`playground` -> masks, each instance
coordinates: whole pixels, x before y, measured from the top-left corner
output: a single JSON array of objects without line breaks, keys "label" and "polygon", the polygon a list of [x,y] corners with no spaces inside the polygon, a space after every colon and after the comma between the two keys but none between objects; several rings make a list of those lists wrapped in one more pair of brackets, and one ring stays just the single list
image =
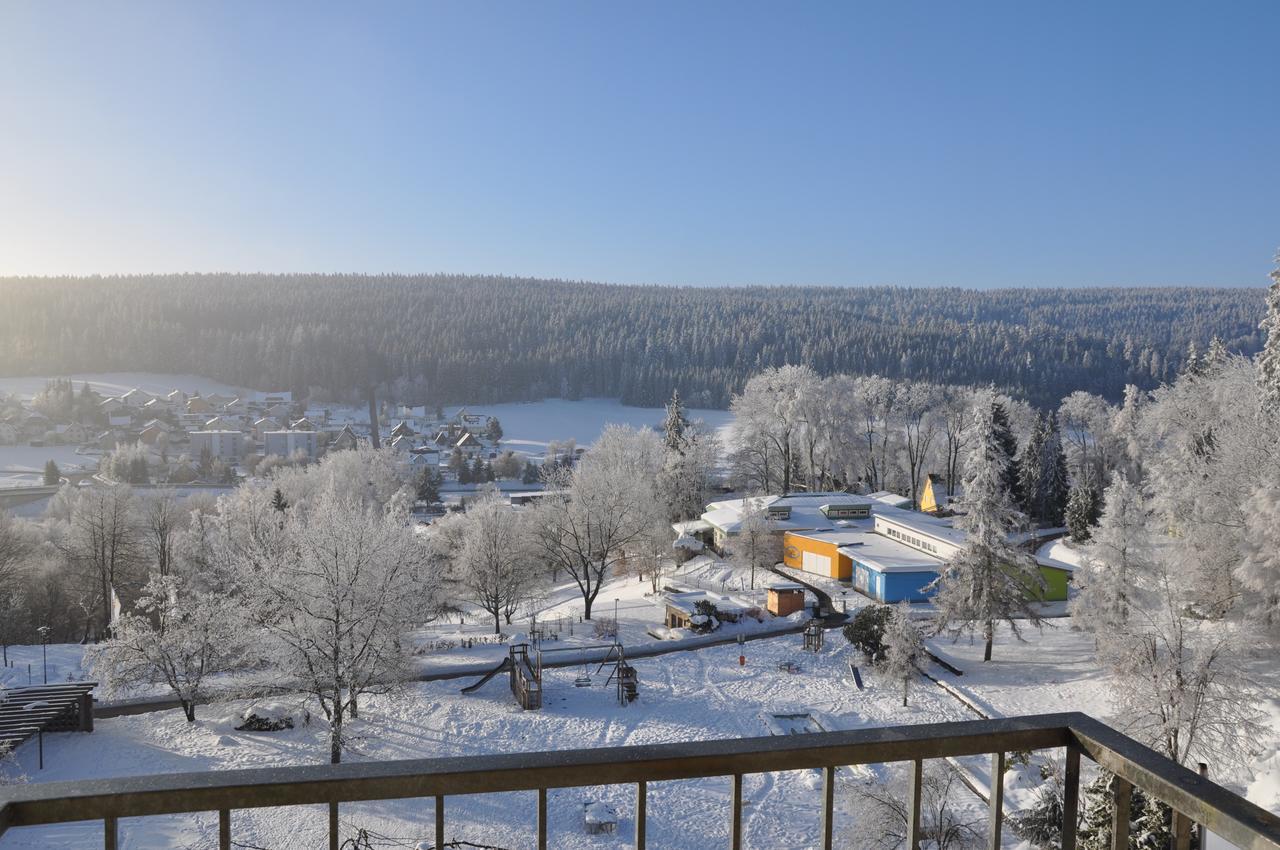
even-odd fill
[{"label": "playground", "polygon": [[[346,762],[622,745],[770,734],[772,714],[806,714],[826,730],[966,717],[965,709],[939,689],[922,689],[910,708],[901,709],[896,688],[880,689],[872,675],[860,692],[846,671],[854,653],[837,633],[829,633],[821,651],[805,652],[801,634],[630,660],[624,644],[622,664],[635,668],[639,685],[636,698],[623,707],[609,675],[621,665],[615,656],[602,668],[599,660],[585,667],[592,683],[579,687],[585,665],[547,666],[558,653],[543,653],[540,709],[521,710],[510,688],[510,669],[496,673],[481,688],[461,694],[480,677],[410,684],[396,693],[368,698],[349,730],[352,736]],[[93,735],[46,739],[46,780],[152,773],[161,771],[316,763],[326,758],[326,729],[319,722],[276,733],[236,732],[247,700],[208,706],[191,725],[176,711],[101,720]],[[728,781],[665,782],[650,789],[650,846],[723,846],[727,838],[724,812],[729,792]],[[807,846],[815,835],[817,802],[808,773],[779,773],[748,777],[745,789],[750,805],[746,819],[747,847]],[[581,789],[552,790],[549,798],[550,824],[557,848],[624,847],[632,836],[631,787]],[[449,799],[452,838],[511,848],[529,846],[533,827],[530,795]],[[321,821],[302,809],[237,813],[237,834],[260,847],[319,846]],[[389,836],[427,837],[430,802],[402,801],[344,806],[342,819]],[[159,818],[122,824],[127,847],[203,846],[215,835],[216,821]],[[589,836],[583,829],[583,806],[598,801],[618,812],[617,833]],[[60,827],[58,840],[72,847],[100,847],[100,829]],[[4,848],[48,846],[15,832],[0,845]],[[749,814],[763,810],[793,812],[784,818]],[[75,746],[75,759],[61,750]],[[779,669],[791,661],[794,672]]]}]

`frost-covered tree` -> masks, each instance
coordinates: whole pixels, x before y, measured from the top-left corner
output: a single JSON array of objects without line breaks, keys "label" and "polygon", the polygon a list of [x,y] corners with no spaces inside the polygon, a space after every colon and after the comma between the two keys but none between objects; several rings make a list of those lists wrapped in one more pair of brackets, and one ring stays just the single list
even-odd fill
[{"label": "frost-covered tree", "polygon": [[[405,508],[394,500],[381,509],[364,501],[364,494],[330,478],[288,509],[283,526],[278,526],[266,492],[241,499],[241,515],[229,524],[231,563],[239,593],[262,635],[262,652],[280,677],[314,696],[330,724],[330,761],[341,761],[346,718],[356,712],[361,695],[387,691],[407,673],[410,656],[402,637],[406,630],[433,617],[438,607],[438,578],[431,570],[424,545],[412,529]],[[319,466],[311,474],[326,475]]]},{"label": "frost-covered tree", "polygon": [[908,484],[908,493],[914,505],[919,505],[920,492],[927,467],[933,456],[934,443],[943,427],[938,409],[943,397],[937,386],[923,382],[912,382],[905,386],[899,395],[903,438],[902,465]]},{"label": "frost-covered tree", "polygon": [[45,486],[58,486],[61,481],[61,471],[55,461],[50,458],[45,465],[43,475],[43,482]]},{"label": "frost-covered tree", "polygon": [[668,431],[664,440],[663,464],[655,483],[660,498],[666,507],[665,515],[668,522],[681,522],[700,516],[711,496],[720,449],[720,445],[715,433],[707,428],[700,420],[692,423],[681,421],[680,429]]},{"label": "frost-covered tree", "polygon": [[0,662],[8,666],[7,647],[21,639],[19,627],[23,622],[22,612],[25,604],[25,592],[28,579],[28,559],[37,546],[36,536],[26,523],[15,519],[5,511],[0,511]]},{"label": "frost-covered tree", "polygon": [[1082,628],[1096,633],[1122,627],[1128,619],[1133,584],[1140,576],[1150,572],[1153,544],[1148,529],[1151,515],[1140,491],[1130,483],[1123,472],[1116,471],[1104,497],[1104,506],[1097,527],[1091,532],[1091,542],[1085,550],[1083,562],[1075,577],[1079,591],[1070,604],[1074,622]]},{"label": "frost-covered tree", "polygon": [[737,534],[729,538],[729,554],[738,563],[750,570],[750,588],[755,589],[757,572],[771,568],[781,559],[781,542],[773,521],[769,518],[767,509],[759,498],[744,499]]},{"label": "frost-covered tree", "polygon": [[663,444],[654,432],[610,425],[573,468],[561,468],[548,475],[548,487],[560,493],[542,498],[532,511],[530,540],[536,556],[552,570],[569,574],[582,594],[585,618],[590,620],[594,601],[614,569],[625,560],[628,547],[651,527],[653,506],[661,504],[653,484],[662,465]]},{"label": "frost-covered tree", "polygon": [[[854,785],[849,799],[852,815],[848,831],[841,837],[840,846],[865,850],[895,850],[905,845],[910,814],[908,784],[911,780],[909,765],[892,764],[879,769],[888,775]],[[926,761],[922,774],[919,831],[920,845],[938,850],[968,850],[982,845],[985,827],[981,818],[970,819],[956,797],[964,792],[955,769],[945,762]]]},{"label": "frost-covered tree", "polygon": [[1278,268],[1270,273],[1272,282],[1267,295],[1267,310],[1260,327],[1266,337],[1263,350],[1259,353],[1256,359],[1259,407],[1264,416],[1273,421],[1280,419],[1280,253],[1276,259]]},{"label": "frost-covered tree", "polygon": [[689,425],[684,406],[680,398],[678,390],[673,390],[672,395],[666,406],[666,414],[663,426],[664,444],[668,451],[683,453],[685,440],[685,435]]},{"label": "frost-covered tree", "polygon": [[[1101,770],[1097,777],[1081,789],[1081,818],[1077,833],[1077,847],[1081,850],[1113,850],[1112,826],[1114,803],[1114,775]],[[1140,787],[1132,786],[1130,801],[1130,827],[1129,850],[1165,850],[1172,846],[1171,811],[1166,805],[1150,797]]]},{"label": "frost-covered tree", "polygon": [[68,494],[69,523],[57,541],[57,545],[78,579],[78,587],[87,609],[98,608],[100,628],[104,631],[112,619],[112,591],[123,596],[141,582],[144,554],[135,513],[135,497],[130,487],[120,484],[79,489]]},{"label": "frost-covered tree", "polygon": [[1244,557],[1237,568],[1236,575],[1241,585],[1250,592],[1243,603],[1255,621],[1267,627],[1274,634],[1280,626],[1280,484],[1269,482],[1258,487],[1245,506],[1246,520]]},{"label": "frost-covered tree", "polygon": [[1108,479],[1116,460],[1111,424],[1116,411],[1101,396],[1076,390],[1063,399],[1057,411],[1071,475],[1074,481],[1092,480],[1099,486]]},{"label": "frost-covered tree", "polygon": [[119,617],[110,639],[87,650],[88,663],[108,696],[127,694],[149,685],[164,685],[180,702],[187,721],[194,721],[196,706],[210,698],[210,679],[235,670],[241,664],[248,634],[242,602],[221,593],[207,591],[187,577],[155,574],[143,588],[134,610]]},{"label": "frost-covered tree", "polygon": [[1065,512],[1064,520],[1073,542],[1082,544],[1090,541],[1093,526],[1098,522],[1101,514],[1101,505],[1099,495],[1096,487],[1091,479],[1086,478],[1077,482],[1071,489]]},{"label": "frost-covered tree", "polygon": [[182,507],[173,491],[162,488],[141,498],[139,507],[140,523],[139,533],[143,550],[147,555],[151,568],[161,576],[168,575],[173,568],[177,536],[187,519],[187,513]]},{"label": "frost-covered tree", "polygon": [[962,464],[973,419],[972,408],[974,393],[971,388],[946,386],[941,389],[942,397],[939,407],[939,414],[942,424],[942,466],[947,483],[947,496],[955,496],[962,470]]},{"label": "frost-covered tree", "polygon": [[907,706],[910,683],[919,675],[918,664],[924,650],[923,638],[920,631],[912,621],[910,603],[903,602],[893,607],[883,634],[884,656],[879,669],[888,680],[902,684],[902,706]]},{"label": "frost-covered tree", "polygon": [[741,394],[734,396],[730,408],[734,414],[735,442],[740,451],[749,451],[754,459],[753,484],[761,490],[770,491],[776,486],[784,493],[792,491],[800,453],[800,442],[806,408],[816,396],[819,384],[819,377],[810,367],[788,365],[764,370],[748,380]]},{"label": "frost-covered tree", "polygon": [[1153,557],[1150,571],[1135,582],[1129,606],[1129,615],[1123,626],[1097,631],[1100,658],[1112,669],[1110,684],[1114,715],[1123,730],[1182,765],[1199,761],[1240,766],[1246,764],[1265,729],[1258,707],[1258,694],[1241,663],[1246,652],[1244,635],[1228,624],[1207,620],[1193,610],[1189,591],[1184,585],[1168,547]]},{"label": "frost-covered tree", "polygon": [[1130,384],[1125,387],[1123,402],[1112,418],[1111,433],[1119,453],[1118,464],[1132,481],[1142,480],[1142,461],[1145,450],[1142,441],[1141,425],[1145,396],[1136,386]]},{"label": "frost-covered tree", "polygon": [[937,628],[958,637],[961,633],[979,631],[985,643],[984,661],[990,661],[996,623],[1006,622],[1019,639],[1024,624],[1039,626],[1042,621],[1034,605],[1043,595],[1044,581],[1033,559],[1010,542],[1009,535],[1023,521],[1009,493],[1007,472],[1010,463],[993,400],[987,399],[976,405],[972,447],[966,461],[961,515],[956,523],[967,534],[963,549],[943,566],[937,579],[929,586],[936,591],[934,599],[938,613]]},{"label": "frost-covered tree", "polygon": [[494,492],[488,492],[470,503],[464,513],[454,514],[437,522],[435,532],[442,545],[442,553],[452,567],[451,576],[462,598],[473,603],[492,617],[495,635],[500,632],[504,616],[514,612],[533,589],[536,570],[528,552],[526,528],[520,514]]}]

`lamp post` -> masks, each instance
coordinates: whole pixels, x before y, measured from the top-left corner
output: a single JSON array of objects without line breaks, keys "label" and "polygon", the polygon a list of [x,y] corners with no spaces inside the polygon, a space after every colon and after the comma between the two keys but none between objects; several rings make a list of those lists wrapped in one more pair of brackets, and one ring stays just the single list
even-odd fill
[{"label": "lamp post", "polygon": [[41,637],[43,668],[43,674],[44,684],[48,684],[47,650],[50,628],[46,625],[42,625],[36,629]]}]

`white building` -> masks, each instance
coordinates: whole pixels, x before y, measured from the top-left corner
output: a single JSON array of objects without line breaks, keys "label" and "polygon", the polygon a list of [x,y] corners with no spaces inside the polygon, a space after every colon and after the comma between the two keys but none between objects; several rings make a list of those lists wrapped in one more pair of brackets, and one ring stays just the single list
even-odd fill
[{"label": "white building", "polygon": [[303,452],[308,459],[316,459],[319,450],[318,433],[314,431],[291,430],[264,431],[263,438],[264,454],[288,457],[298,452]]},{"label": "white building", "polygon": [[242,457],[244,450],[244,435],[240,431],[226,430],[201,430],[190,433],[191,456],[197,460],[203,457],[206,450],[212,458],[235,463]]}]

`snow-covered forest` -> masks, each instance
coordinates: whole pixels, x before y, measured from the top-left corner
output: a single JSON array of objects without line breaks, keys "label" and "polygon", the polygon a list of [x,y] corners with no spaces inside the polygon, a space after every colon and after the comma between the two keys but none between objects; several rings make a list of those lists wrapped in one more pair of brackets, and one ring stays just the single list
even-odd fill
[{"label": "snow-covered forest", "polygon": [[0,362],[10,374],[51,375],[103,370],[186,371],[245,387],[292,390],[298,397],[353,399],[372,386],[405,403],[473,403],[606,396],[639,406],[660,406],[677,386],[692,407],[724,408],[752,374],[766,367],[805,363],[822,375],[842,373],[995,387],[1044,408],[1075,389],[1118,401],[1127,383],[1149,390],[1180,373],[1192,345],[1202,351],[1215,335],[1231,350],[1252,354],[1259,346],[1260,289],[1031,289],[979,291],[958,289],[771,287],[732,288],[642,287],[494,277],[294,275],[160,275],[139,277],[0,279],[0,296],[10,308],[0,315]]}]

